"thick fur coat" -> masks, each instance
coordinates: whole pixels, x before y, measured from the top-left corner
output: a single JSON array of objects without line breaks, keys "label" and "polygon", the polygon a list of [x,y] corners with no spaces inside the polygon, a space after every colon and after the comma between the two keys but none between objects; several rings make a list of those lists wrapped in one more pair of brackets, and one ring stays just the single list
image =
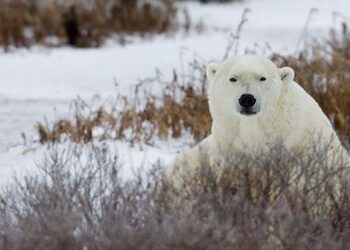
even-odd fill
[{"label": "thick fur coat", "polygon": [[[212,63],[207,66],[207,77],[209,82],[208,93],[210,112],[213,119],[211,135],[194,147],[178,155],[171,165],[169,170],[170,176],[182,174],[199,166],[203,161],[213,163],[228,155],[234,155],[237,151],[253,152],[268,150],[268,146],[279,141],[288,149],[302,149],[311,143],[330,144],[333,152],[342,151],[347,156],[329,120],[317,103],[301,86],[294,81],[294,70],[289,67],[279,68],[267,58],[259,56],[241,56],[219,63]],[[243,95],[251,97],[247,105],[242,101]],[[242,106],[249,106],[248,108]]]}]

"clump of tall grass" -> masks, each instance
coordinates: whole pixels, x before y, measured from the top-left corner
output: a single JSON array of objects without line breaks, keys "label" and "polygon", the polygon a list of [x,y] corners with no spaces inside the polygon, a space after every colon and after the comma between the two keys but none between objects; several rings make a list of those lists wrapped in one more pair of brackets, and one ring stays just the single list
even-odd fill
[{"label": "clump of tall grass", "polygon": [[[111,108],[101,107],[91,111],[89,106],[80,101],[77,102],[76,108],[73,112],[73,118],[62,119],[55,122],[52,126],[39,122],[36,126],[39,136],[40,143],[51,142],[58,142],[67,137],[72,141],[77,142],[89,142],[95,140],[115,139],[128,141],[132,143],[143,143],[152,144],[156,138],[160,138],[164,140],[171,138],[179,138],[188,132],[194,141],[198,141],[207,136],[210,130],[211,120],[206,94],[206,84],[204,68],[202,64],[195,60],[191,65],[190,76],[186,77],[181,76],[175,70],[171,80],[165,80],[158,76],[138,84],[141,88],[150,84],[154,84],[162,86],[164,92],[160,95],[145,93],[136,88],[134,98],[122,97],[119,96],[115,102],[115,106]],[[94,136],[96,130],[103,130],[96,136]],[[139,100],[143,100],[141,105]],[[85,108],[86,112],[81,110]]]}]

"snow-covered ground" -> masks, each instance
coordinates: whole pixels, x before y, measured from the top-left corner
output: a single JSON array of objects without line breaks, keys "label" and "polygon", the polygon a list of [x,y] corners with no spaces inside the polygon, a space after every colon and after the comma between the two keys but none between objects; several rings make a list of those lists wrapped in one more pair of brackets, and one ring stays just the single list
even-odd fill
[{"label": "snow-covered ground", "polygon": [[[97,95],[103,98],[120,94],[127,95],[131,93],[134,85],[141,79],[154,76],[156,68],[165,76],[171,76],[173,68],[179,68],[194,57],[199,57],[205,62],[222,59],[230,38],[230,34],[235,33],[243,13],[247,9],[247,21],[243,27],[240,38],[239,53],[247,48],[254,49],[261,53],[268,54],[272,51],[287,54],[294,53],[303,47],[305,33],[310,38],[324,39],[328,35],[330,28],[340,28],[340,22],[349,22],[350,0],[246,0],[240,3],[201,5],[197,3],[185,3],[179,7],[188,9],[193,24],[203,22],[205,29],[200,33],[192,31],[187,34],[181,31],[173,35],[163,35],[145,40],[134,38],[132,43],[123,46],[110,42],[101,49],[82,49],[62,48],[56,49],[34,48],[27,50],[19,50],[9,53],[0,53],[0,184],[8,181],[14,171],[30,170],[43,156],[46,146],[41,146],[34,142],[36,137],[34,127],[37,121],[44,121],[45,116],[49,122],[65,115],[69,110],[69,105],[78,95],[87,100]],[[154,162],[160,158],[167,162],[173,157],[169,148],[170,142],[163,142],[164,147],[131,148],[124,142],[110,142],[124,157],[125,166],[137,166],[144,162]]]}]

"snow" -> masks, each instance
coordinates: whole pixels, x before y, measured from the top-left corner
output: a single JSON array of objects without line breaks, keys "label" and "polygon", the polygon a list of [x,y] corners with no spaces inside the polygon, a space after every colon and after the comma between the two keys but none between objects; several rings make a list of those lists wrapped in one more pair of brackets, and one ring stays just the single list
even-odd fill
[{"label": "snow", "polygon": [[261,1],[257,0],[247,0],[241,2],[230,4],[219,4],[201,5],[197,3],[185,4],[189,9],[190,15],[192,19],[205,21],[206,23],[210,23],[214,26],[224,28],[229,28],[237,25],[240,21],[243,10],[248,8],[251,12],[249,19],[249,27],[252,29],[269,28],[267,29],[284,28],[286,33],[291,28],[299,29],[304,27],[305,23],[310,12],[310,10],[315,9],[317,10],[317,14],[314,19],[310,24],[309,28],[315,28],[317,27],[322,29],[329,28],[329,25],[335,25],[333,13],[338,13],[339,18],[348,19],[347,12],[349,10],[350,4],[348,0],[310,0],[306,1],[298,0],[293,1],[287,0],[265,0]]},{"label": "snow", "polygon": [[[327,35],[331,27],[339,27],[338,23],[344,19],[340,17],[343,12],[350,9],[350,2],[345,0],[331,0],[287,1],[269,0],[259,1],[247,0],[242,3],[201,5],[197,3],[188,3],[184,5],[189,11],[194,23],[202,20],[208,27],[206,32],[200,34],[193,32],[187,35],[182,32],[173,36],[165,35],[148,40],[134,39],[132,44],[121,46],[114,44],[98,49],[73,49],[69,48],[51,49],[35,48],[31,50],[22,50],[7,54],[0,54],[1,81],[5,84],[7,88],[1,88],[0,94],[10,98],[74,98],[78,94],[84,97],[90,97],[95,94],[110,95],[116,92],[114,84],[115,79],[122,84],[121,92],[126,93],[130,90],[130,84],[137,83],[138,79],[152,76],[157,68],[165,74],[169,73],[174,67],[178,68],[181,62],[180,55],[183,51],[189,59],[194,55],[200,55],[205,61],[221,59],[228,42],[229,33],[236,30],[243,12],[247,8],[251,9],[247,15],[248,20],[244,27],[241,36],[240,49],[254,48],[256,44],[263,47],[267,44],[276,52],[294,53],[311,9],[316,8],[317,12],[312,17],[308,27],[308,35],[318,37]],[[224,31],[216,31],[214,27],[220,27]],[[334,15],[335,11],[339,13],[337,19]]]},{"label": "snow", "polygon": [[[202,5],[193,2],[183,3],[178,6],[188,9],[193,24],[200,22],[204,23],[203,32],[191,31],[187,33],[180,31],[173,35],[160,35],[151,39],[132,38],[132,43],[122,46],[110,41],[104,47],[97,49],[78,49],[66,48],[48,49],[37,47],[27,50],[20,49],[9,53],[0,53],[0,185],[8,181],[14,171],[32,171],[37,161],[44,156],[46,146],[41,146],[35,143],[36,136],[34,128],[37,121],[43,121],[45,116],[49,122],[66,115],[69,110],[69,105],[77,95],[87,100],[97,95],[104,99],[118,94],[131,95],[134,87],[140,79],[154,76],[157,69],[165,76],[171,77],[173,68],[179,68],[194,57],[198,57],[204,62],[222,59],[231,35],[235,32],[245,9],[249,9],[246,16],[247,20],[240,35],[239,53],[247,48],[254,49],[259,53],[268,54],[272,51],[287,54],[294,53],[303,46],[299,42],[304,32],[310,38],[324,39],[329,33],[330,28],[340,28],[339,23],[350,20],[346,13],[350,10],[350,1],[346,0],[247,0],[239,3]],[[168,162],[173,156],[174,150],[169,149],[174,142],[163,142],[163,146],[153,147],[147,146],[142,149],[137,147],[131,148],[128,144],[119,141],[108,143],[124,156],[125,167],[136,166],[146,162],[151,163],[160,158]],[[25,140],[20,134],[25,133]]]},{"label": "snow", "polygon": [[[126,167],[123,166],[120,173],[126,180],[134,177],[138,170],[142,169],[146,170],[158,163],[164,165],[169,164],[173,157],[173,153],[165,151],[163,148],[147,146],[139,147],[131,147],[126,143],[119,141],[105,141],[107,142],[90,144],[80,145],[83,155],[87,155],[92,152],[93,146],[101,148],[108,147],[109,151],[118,157],[118,163],[122,164],[127,163]],[[17,146],[12,147],[6,152],[5,156],[1,160],[1,164],[0,187],[11,183],[13,177],[20,179],[28,175],[32,175],[38,173],[38,168],[47,154],[53,150],[54,145],[49,144],[42,146],[36,144],[29,147]],[[62,150],[73,147],[78,145],[67,142],[59,145],[55,145],[55,150],[62,153]]]},{"label": "snow", "polygon": [[56,120],[60,117],[64,117],[64,113],[57,114],[57,110],[63,111],[64,110],[68,110],[69,103],[67,100],[53,99],[9,99],[1,96],[0,101],[0,154],[14,146],[30,144],[35,139],[30,132],[34,127],[38,121],[44,121],[45,116],[49,120]]}]

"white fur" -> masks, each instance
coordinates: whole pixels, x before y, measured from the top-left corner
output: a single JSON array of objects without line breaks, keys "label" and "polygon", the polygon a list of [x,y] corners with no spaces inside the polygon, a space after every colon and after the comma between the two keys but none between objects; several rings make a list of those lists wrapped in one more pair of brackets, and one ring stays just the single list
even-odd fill
[{"label": "white fur", "polygon": [[[209,82],[208,95],[210,110],[213,120],[211,135],[205,139],[193,148],[179,155],[169,169],[171,174],[181,168],[186,171],[199,166],[201,161],[217,162],[224,152],[233,154],[238,151],[253,152],[266,149],[268,145],[280,140],[286,148],[303,148],[314,139],[316,135],[321,135],[321,142],[332,141],[332,147],[343,150],[343,149],[330,122],[317,103],[300,85],[293,81],[295,72],[290,67],[279,68],[268,59],[258,56],[240,56],[223,62],[219,64],[212,63],[207,66],[207,77]],[[256,114],[248,116],[239,112],[239,99],[241,95],[247,93],[256,96],[256,108],[260,111]],[[203,159],[203,155],[208,155],[209,159]],[[235,83],[229,80],[235,78]],[[267,79],[261,82],[262,77]]]}]

